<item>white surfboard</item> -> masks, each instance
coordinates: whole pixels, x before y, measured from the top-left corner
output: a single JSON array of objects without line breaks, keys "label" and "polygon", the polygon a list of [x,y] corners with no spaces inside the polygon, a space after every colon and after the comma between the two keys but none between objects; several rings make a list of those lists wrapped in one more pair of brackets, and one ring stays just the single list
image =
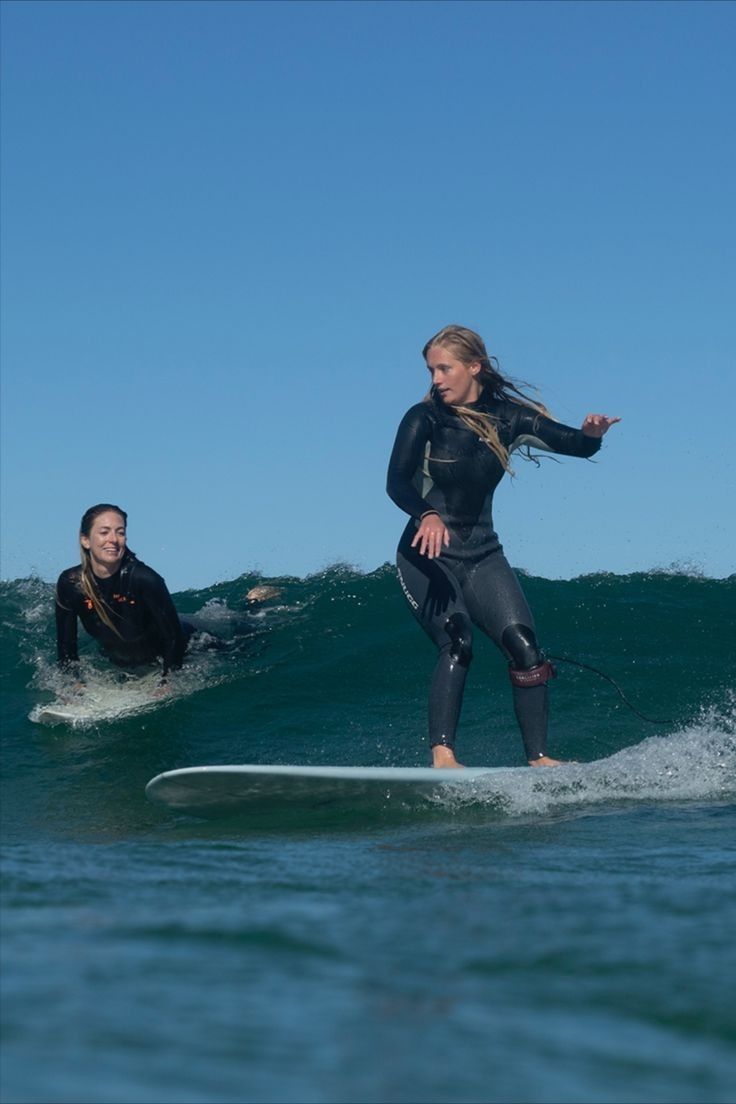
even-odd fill
[{"label": "white surfboard", "polygon": [[282,765],[223,765],[192,767],[169,771],[156,776],[146,785],[146,796],[154,802],[178,811],[203,815],[292,804],[317,806],[335,802],[351,803],[358,799],[400,802],[412,797],[435,798],[454,790],[470,795],[474,789],[502,774],[508,774],[514,768],[490,768],[438,769],[427,767],[294,766]]},{"label": "white surfboard", "polygon": [[91,714],[89,709],[82,707],[80,703],[53,701],[44,706],[36,705],[29,715],[29,719],[39,724],[62,724],[77,725],[91,722]]},{"label": "white surfboard", "polygon": [[64,724],[79,727],[85,727],[147,712],[166,704],[170,697],[154,693],[158,686],[158,677],[132,681],[121,686],[100,686],[88,689],[79,695],[34,706],[29,715],[29,719],[36,723],[51,725]]}]

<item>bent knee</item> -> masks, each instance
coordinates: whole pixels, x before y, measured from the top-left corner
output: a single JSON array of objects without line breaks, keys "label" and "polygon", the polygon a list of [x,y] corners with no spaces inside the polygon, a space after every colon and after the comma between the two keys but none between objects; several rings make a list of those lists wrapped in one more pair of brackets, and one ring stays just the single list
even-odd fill
[{"label": "bent knee", "polygon": [[539,648],[534,631],[530,627],[520,623],[514,623],[505,629],[502,636],[502,645],[516,670],[528,670],[541,664],[544,658]]},{"label": "bent knee", "polygon": [[472,645],[473,641],[472,625],[467,615],[460,613],[455,613],[448,618],[444,628],[450,640],[450,660],[462,667],[469,667],[473,657]]}]

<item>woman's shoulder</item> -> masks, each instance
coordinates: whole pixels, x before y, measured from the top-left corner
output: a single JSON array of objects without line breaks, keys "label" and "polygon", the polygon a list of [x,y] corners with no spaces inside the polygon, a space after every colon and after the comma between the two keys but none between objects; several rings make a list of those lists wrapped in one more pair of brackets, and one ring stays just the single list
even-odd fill
[{"label": "woman's shoulder", "polygon": [[397,434],[397,441],[403,441],[431,435],[436,421],[436,415],[432,408],[434,404],[424,401],[415,404],[406,411],[401,420]]},{"label": "woman's shoulder", "polygon": [[145,582],[158,580],[162,577],[149,565],[136,556],[131,554],[126,560],[123,566],[122,570],[129,574],[132,579],[139,580]]},{"label": "woman's shoulder", "polygon": [[406,411],[405,418],[411,417],[413,419],[431,418],[436,415],[435,405],[431,400],[426,399],[414,404]]},{"label": "woman's shoulder", "polygon": [[131,588],[138,589],[142,591],[165,588],[166,584],[162,576],[146,563],[131,554],[121,569],[128,574]]},{"label": "woman's shoulder", "polygon": [[509,425],[517,423],[520,419],[535,418],[543,412],[529,403],[510,397],[505,397],[489,399],[485,407],[488,414],[498,421]]},{"label": "woman's shoulder", "polygon": [[522,408],[522,404],[514,399],[503,396],[492,396],[485,391],[479,404],[484,411],[494,416],[509,417]]},{"label": "woman's shoulder", "polygon": [[78,564],[68,568],[61,572],[57,581],[57,589],[78,588],[81,586],[81,565]]},{"label": "woman's shoulder", "polygon": [[61,572],[58,578],[56,586],[56,603],[71,609],[82,596],[81,565],[75,565]]}]

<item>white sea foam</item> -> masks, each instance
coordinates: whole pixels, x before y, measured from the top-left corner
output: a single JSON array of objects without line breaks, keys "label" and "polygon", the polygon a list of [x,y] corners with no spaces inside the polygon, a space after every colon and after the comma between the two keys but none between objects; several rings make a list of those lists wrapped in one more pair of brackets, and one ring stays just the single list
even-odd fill
[{"label": "white sea foam", "polygon": [[[67,724],[77,728],[88,728],[119,719],[136,716],[166,707],[201,690],[210,688],[228,679],[215,652],[203,651],[191,660],[186,667],[170,674],[165,689],[160,687],[161,677],[160,669],[143,674],[128,673],[117,668],[99,667],[87,656],[78,664],[83,686],[77,693],[70,684],[69,676],[39,652],[34,657],[35,674],[32,685],[54,698],[35,704],[28,716],[32,722],[46,724]],[[53,716],[47,711],[61,708],[65,715]]]},{"label": "white sea foam", "polygon": [[[160,676],[150,675],[120,683],[105,683],[101,678],[78,693],[68,693],[53,702],[38,704],[30,711],[29,719],[38,723],[64,723],[79,727],[88,727],[125,716],[132,716],[161,707],[173,698],[174,694],[170,692],[163,696],[159,688]],[[48,710],[63,710],[60,714]]]},{"label": "white sea foam", "polygon": [[493,805],[506,815],[521,816],[590,805],[647,801],[730,800],[736,798],[736,710],[726,713],[709,710],[696,722],[667,736],[654,736],[603,759],[584,764],[569,764],[560,769],[524,768],[492,775],[471,787],[459,787],[438,797],[439,802],[457,807],[478,804]]}]

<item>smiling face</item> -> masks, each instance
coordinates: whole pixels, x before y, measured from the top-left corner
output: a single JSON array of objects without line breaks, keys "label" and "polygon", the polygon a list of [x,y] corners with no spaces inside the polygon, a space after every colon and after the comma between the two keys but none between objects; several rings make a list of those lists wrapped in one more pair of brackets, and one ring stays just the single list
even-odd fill
[{"label": "smiling face", "polygon": [[89,551],[94,574],[102,578],[111,576],[119,569],[126,547],[126,521],[117,511],[107,511],[98,515],[94,520],[87,535],[81,533],[80,540],[83,547]]},{"label": "smiling face", "polygon": [[474,402],[480,397],[482,386],[480,379],[481,365],[479,361],[467,363],[455,357],[450,349],[439,345],[433,345],[427,350],[426,361],[436,393],[445,404],[456,406]]}]

